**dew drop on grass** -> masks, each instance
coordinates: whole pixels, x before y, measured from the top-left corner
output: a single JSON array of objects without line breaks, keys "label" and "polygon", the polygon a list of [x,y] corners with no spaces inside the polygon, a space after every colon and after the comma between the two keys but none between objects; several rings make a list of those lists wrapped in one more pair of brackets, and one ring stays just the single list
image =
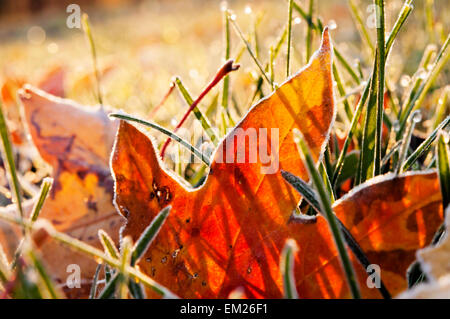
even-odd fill
[{"label": "dew drop on grass", "polygon": [[400,123],[401,122],[398,121],[394,122],[393,127],[393,128],[395,132],[399,132],[400,128],[401,128]]},{"label": "dew drop on grass", "polygon": [[301,19],[300,17],[296,17],[294,20],[294,24],[296,25],[300,24],[302,20]]},{"label": "dew drop on grass", "polygon": [[231,20],[234,21],[236,20],[236,14],[231,14],[230,17]]},{"label": "dew drop on grass", "polygon": [[420,111],[418,110],[416,110],[411,116],[413,122],[415,123],[419,123],[422,119],[422,115]]},{"label": "dew drop on grass", "polygon": [[410,76],[406,75],[403,75],[400,80],[400,85],[403,87],[407,87],[411,83],[411,79]]},{"label": "dew drop on grass", "polygon": [[228,8],[228,3],[227,1],[223,1],[220,3],[220,7],[221,11],[225,12]]},{"label": "dew drop on grass", "polygon": [[424,69],[422,69],[417,72],[417,77],[423,80],[427,78],[428,72]]},{"label": "dew drop on grass", "polygon": [[337,28],[337,24],[335,20],[330,20],[328,24],[328,28],[331,30],[335,30]]},{"label": "dew drop on grass", "polygon": [[450,134],[447,132],[443,130],[441,130],[440,133],[440,135],[441,133],[444,139],[444,143],[446,144],[449,144],[450,142]]}]

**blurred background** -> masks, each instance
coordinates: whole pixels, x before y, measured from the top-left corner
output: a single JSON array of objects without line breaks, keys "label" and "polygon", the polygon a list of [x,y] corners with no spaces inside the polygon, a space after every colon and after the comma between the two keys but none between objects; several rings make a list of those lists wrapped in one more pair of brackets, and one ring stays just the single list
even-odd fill
[{"label": "blurred background", "polygon": [[[82,29],[67,27],[67,6],[73,2],[89,15],[98,58],[102,90],[106,104],[146,117],[168,91],[173,75],[179,75],[194,97],[198,95],[223,62],[225,46],[222,8],[226,5],[235,15],[237,22],[263,64],[269,60],[269,48],[276,43],[286,24],[287,18],[287,0],[232,0],[227,2],[215,0],[70,0],[0,0],[0,81],[15,79],[19,82],[37,83],[43,76],[56,68],[64,70],[64,96],[86,104],[96,104],[95,82],[93,84],[91,51]],[[387,65],[390,86],[400,97],[416,71],[425,49],[430,42],[440,48],[449,31],[450,7],[448,0],[414,0],[415,7],[398,37]],[[363,78],[367,78],[372,67],[373,55],[358,28],[347,0],[322,0],[315,2],[314,11],[331,30],[331,35],[335,44],[351,64],[360,63]],[[241,69],[231,75],[232,99],[240,114],[234,114],[236,120],[255,101],[254,94],[258,71],[235,30],[231,28],[231,58],[240,57]],[[298,12],[293,10],[293,30],[292,73],[306,64],[305,43],[307,24]],[[156,121],[171,128],[186,106],[179,94],[171,94],[162,111],[153,115]],[[386,10],[387,30],[391,29],[405,1],[399,0],[388,0]],[[284,82],[286,49],[284,43],[275,62],[275,82]],[[363,21],[367,26],[373,14],[372,0],[354,0]],[[219,85],[205,99],[200,108],[209,107],[221,92]],[[349,92],[356,90],[345,72],[341,72]],[[369,36],[375,44],[376,29],[368,27]],[[263,82],[260,96],[270,93],[270,88]],[[297,4],[307,11],[309,1],[297,0]],[[448,67],[438,81],[448,82]],[[319,46],[319,36],[314,36],[313,51]]]},{"label": "blurred background", "polygon": [[[130,109],[145,113],[159,100],[166,90],[173,75],[180,75],[192,91],[197,93],[220,65],[224,51],[221,1],[181,0],[70,0],[0,0],[0,74],[25,78],[29,81],[58,64],[67,70],[67,92],[69,96],[85,103],[95,103],[93,93],[78,91],[74,97],[70,81],[76,81],[79,73],[92,67],[89,48],[80,29],[69,29],[65,23],[69,15],[66,11],[68,4],[75,3],[90,16],[100,64],[107,74],[102,83],[107,102],[112,106]],[[430,22],[425,9],[428,0],[415,1],[415,8],[400,35],[389,62],[394,83],[404,74],[409,75],[413,73],[428,42],[440,45],[441,37],[446,36],[449,29],[449,0],[433,0],[433,15]],[[228,1],[228,6],[236,15],[236,20],[245,34],[255,33],[261,61],[265,62],[268,57],[269,46],[273,45],[286,23],[287,1],[280,0],[236,1]],[[315,11],[325,23],[333,26],[332,37],[349,61],[359,60],[364,70],[371,68],[371,56],[356,27],[347,1],[337,0],[316,1]],[[294,10],[295,21],[293,38],[294,50],[292,71],[305,65],[304,53],[306,24]],[[249,78],[254,68],[253,63],[245,53],[241,62],[243,67],[236,78],[240,86],[253,85]],[[403,4],[402,0],[388,0],[386,13],[389,30]],[[372,0],[356,0],[363,19],[370,19]],[[243,44],[232,29],[232,56],[237,54]],[[427,32],[427,23],[431,23],[434,29],[433,38]],[[284,53],[284,48],[276,63],[283,65]],[[308,1],[297,1],[306,11]],[[375,29],[369,29],[371,38],[375,41]],[[276,82],[283,82],[283,77],[276,77]],[[236,99],[244,99],[245,95],[239,97],[238,89]],[[314,43],[316,48],[319,40],[317,36]],[[284,68],[279,68],[282,75]]]}]

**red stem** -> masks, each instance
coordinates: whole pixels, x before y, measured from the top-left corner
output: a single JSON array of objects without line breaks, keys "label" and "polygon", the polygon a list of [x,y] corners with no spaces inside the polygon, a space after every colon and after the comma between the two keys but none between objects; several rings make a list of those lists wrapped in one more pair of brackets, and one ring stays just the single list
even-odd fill
[{"label": "red stem", "polygon": [[172,81],[168,90],[158,105],[154,108],[153,109],[150,113],[149,118],[153,118],[154,117],[156,113],[159,109],[166,101],[173,91],[175,87],[175,83]]},{"label": "red stem", "polygon": [[[234,60],[228,60],[218,71],[213,79],[206,87],[192,104],[174,130],[175,133],[184,123],[189,115],[192,111],[199,103],[210,90],[214,87],[229,73],[238,69],[239,69],[240,65],[233,65]],[[161,157],[164,158],[165,152],[172,139],[168,138],[162,148],[161,153]]]}]

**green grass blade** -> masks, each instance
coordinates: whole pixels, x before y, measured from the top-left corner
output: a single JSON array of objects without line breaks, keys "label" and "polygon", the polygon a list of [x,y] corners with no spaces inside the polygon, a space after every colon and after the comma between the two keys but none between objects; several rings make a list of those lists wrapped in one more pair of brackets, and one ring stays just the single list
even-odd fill
[{"label": "green grass blade", "polygon": [[288,26],[287,45],[287,49],[286,68],[286,78],[288,78],[290,74],[290,64],[291,52],[292,32],[292,22],[293,0],[289,0],[288,9]]},{"label": "green grass blade", "polygon": [[314,10],[314,0],[309,0],[308,12],[307,17],[308,22],[307,26],[306,45],[306,63],[308,63],[310,58],[311,58],[312,53],[312,49],[313,31],[314,29],[312,25]]},{"label": "green grass blade", "polygon": [[[351,123],[351,127],[344,143],[344,146],[342,150],[338,159],[334,175],[331,181],[334,187],[344,164],[345,156],[351,141],[353,137],[354,132],[356,131],[357,125],[365,103],[370,93],[371,95],[370,88],[373,81],[374,72],[371,77],[367,82],[363,90],[362,96],[359,102],[355,112]],[[385,50],[385,59],[387,59],[389,55],[393,43],[397,35],[404,23],[409,14],[401,14],[404,10],[403,8],[398,18],[387,40],[388,44]],[[354,14],[359,15],[356,5],[353,9],[353,7],[355,4],[353,0],[351,0],[350,5],[352,8]],[[409,5],[409,1],[406,1],[404,6]],[[368,38],[368,42],[371,43],[369,36]],[[362,155],[360,159],[362,162]],[[411,8],[407,8],[408,10]],[[381,161],[380,164],[381,167]]]},{"label": "green grass blade", "polygon": [[106,264],[104,266],[105,282],[106,285],[111,279],[113,272],[110,266]]},{"label": "green grass blade", "polygon": [[450,86],[446,86],[443,91],[439,99],[436,114],[434,121],[433,128],[434,130],[442,121],[446,113],[449,114],[450,112],[448,101],[448,97],[450,90]]},{"label": "green grass blade", "polygon": [[356,131],[359,119],[362,113],[365,103],[368,98],[370,90],[370,86],[368,82],[364,89],[353,116],[348,134],[347,135],[343,146],[337,161],[336,167],[334,171],[333,177],[331,181],[333,186],[335,187],[343,168],[346,154],[352,140],[353,136]]},{"label": "green grass blade", "polygon": [[405,160],[410,144],[412,134],[416,123],[420,122],[420,121],[422,117],[420,111],[416,110],[418,111],[413,112],[407,122],[406,132],[405,133],[402,142],[399,154],[399,158],[395,169],[395,174],[397,174],[401,172],[402,165]]},{"label": "green grass blade", "polygon": [[450,42],[450,34],[447,38],[429,72],[427,77],[422,81],[420,86],[415,93],[414,97],[410,100],[408,104],[403,111],[401,119],[401,127],[403,127],[405,123],[406,119],[412,111],[419,109],[424,101],[429,91],[433,85],[436,80],[438,76],[444,68],[450,57],[450,50],[447,50],[448,46]]},{"label": "green grass blade", "polygon": [[426,25],[426,29],[431,42],[435,42],[435,29],[434,4],[434,0],[425,0],[425,7]]},{"label": "green grass blade", "polygon": [[360,152],[355,150],[356,151],[352,151],[345,155],[345,157],[341,171],[336,182],[336,187],[337,187],[345,181],[350,178],[354,178],[356,175],[356,168],[358,167]]},{"label": "green grass blade", "polygon": [[132,241],[131,237],[127,236],[121,240],[121,254],[119,267],[118,269],[120,274],[119,289],[119,299],[127,299],[129,290],[128,288],[129,284],[129,275],[127,271],[126,272],[127,267],[131,265],[131,259],[133,250],[132,245]]},{"label": "green grass blade", "polygon": [[171,209],[170,205],[160,211],[147,228],[143,232],[140,236],[133,248],[131,260],[131,265],[134,266],[145,253],[153,240],[157,235],[159,231],[163,225],[168,216]]},{"label": "green grass blade", "polygon": [[337,46],[333,46],[333,50],[335,55],[337,59],[342,65],[348,73],[352,78],[356,84],[360,84],[361,82],[360,78],[357,74],[353,69],[350,64],[344,57],[340,51],[335,47]]},{"label": "green grass blade", "polygon": [[[212,127],[209,121],[206,117],[196,105],[192,111],[197,119],[201,124],[205,132],[209,137],[214,144],[216,146],[217,146],[219,139]],[[190,106],[194,104],[194,99],[193,101],[192,97],[184,85],[179,77],[175,77],[175,83],[177,87],[180,91],[187,104]]]},{"label": "green grass blade", "polygon": [[298,251],[298,247],[294,239],[287,239],[281,255],[280,266],[283,278],[284,296],[287,299],[298,299],[298,293],[296,287],[294,272],[294,254]]},{"label": "green grass blade", "polygon": [[22,196],[21,187],[18,179],[14,157],[14,154],[6,122],[4,115],[3,108],[2,104],[0,99],[0,134],[2,142],[2,152],[3,162],[5,163],[8,174],[7,175],[10,187],[12,188],[12,192],[15,204],[17,205],[17,209],[21,218],[23,218],[24,214],[22,206]]},{"label": "green grass blade", "polygon": [[286,171],[281,170],[281,173],[284,179],[301,194],[302,197],[307,201],[309,205],[311,205],[316,212],[322,214],[319,201],[318,201],[316,192],[304,181],[300,178]]},{"label": "green grass blade", "polygon": [[381,164],[382,167],[386,165],[387,165],[388,162],[392,157],[398,150],[402,144],[402,143],[401,139],[400,141],[396,141],[391,147],[392,148],[388,149],[387,153],[384,157]]},{"label": "green grass blade", "polygon": [[94,71],[97,87],[97,98],[99,103],[103,108],[103,101],[100,84],[100,74],[98,69],[97,60],[97,54],[95,45],[95,41],[94,41],[88,16],[87,14],[83,14],[82,19],[83,30],[84,30],[87,39],[90,47],[93,64]]},{"label": "green grass blade", "polygon": [[120,278],[120,274],[118,273],[117,275],[116,273],[106,285],[100,294],[99,293],[98,299],[110,299],[114,294],[116,290],[116,288]]},{"label": "green grass blade", "polygon": [[450,116],[447,116],[447,118],[430,134],[426,140],[422,142],[419,146],[407,159],[403,165],[402,170],[402,171],[406,171],[421,157],[427,154],[432,144],[435,140],[438,134],[439,130],[443,130],[447,128],[449,126],[450,122]]},{"label": "green grass blade", "polygon": [[330,198],[323,183],[319,173],[316,168],[315,164],[309,149],[300,131],[296,130],[294,132],[295,139],[299,147],[300,154],[307,169],[310,177],[318,193],[321,210],[324,212],[334,239],[346,277],[352,296],[356,299],[362,298],[361,296],[356,278],[354,269],[345,246],[343,236],[332,209]]},{"label": "green grass blade", "polygon": [[448,145],[449,139],[448,133],[441,132],[443,133],[439,134],[436,151],[437,164],[439,175],[440,186],[441,190],[443,203],[443,207],[447,207],[450,203],[450,153]]},{"label": "green grass blade", "polygon": [[[281,173],[284,179],[302,195],[302,196],[315,211],[325,217],[321,207],[316,193],[308,184],[298,177],[286,171],[281,170]],[[345,240],[347,244],[361,264],[367,269],[367,268],[371,263],[357,242],[346,227],[344,225],[338,218],[335,214],[334,217],[341,230]],[[387,299],[391,298],[390,294],[380,277],[380,282],[381,284],[379,290],[382,296]]]},{"label": "green grass blade", "polygon": [[432,58],[436,53],[437,49],[434,45],[428,45],[425,50],[418,68],[413,78],[414,80],[407,97],[404,102],[402,106],[401,111],[398,118],[399,118],[400,128],[397,133],[397,139],[399,139],[403,132],[407,117],[411,113],[414,106],[415,100],[419,94],[426,77],[423,76],[429,68],[430,63]]},{"label": "green grass blade", "polygon": [[[222,97],[221,102],[222,106],[221,113],[222,121],[226,122],[225,121],[224,113],[227,114],[229,121],[233,122],[233,121],[229,112],[228,106],[229,102],[230,81],[229,74],[223,78]],[[225,10],[223,13],[224,36],[225,48],[224,60],[227,61],[231,58],[231,39],[229,21],[228,14]],[[234,123],[231,124],[234,126]]]},{"label": "green grass blade", "polygon": [[344,108],[346,114],[349,121],[350,122],[351,121],[353,117],[353,113],[349,103],[346,97],[347,95],[344,85],[342,81],[336,65],[333,61],[332,68],[334,79],[336,83],[338,91],[343,100]]},{"label": "green grass blade", "polygon": [[316,28],[316,27],[313,22],[313,21],[308,18],[308,14],[294,1],[293,3],[293,7],[301,16],[307,23],[311,24],[311,27]]},{"label": "green grass blade", "polygon": [[252,59],[255,63],[264,79],[265,79],[272,89],[274,87],[273,83],[266,73],[262,66],[262,64],[260,63],[252,49],[250,44],[246,38],[235,20],[234,16],[230,17],[229,15],[229,21],[230,19],[232,25],[239,37],[241,39],[250,55]]},{"label": "green grass blade", "polygon": [[117,249],[115,244],[109,235],[102,229],[101,228],[98,232],[98,236],[103,247],[106,254],[107,253],[111,258],[118,259],[119,259],[119,253]]},{"label": "green grass blade", "polygon": [[27,252],[34,266],[34,268],[37,272],[42,280],[49,294],[52,299],[61,299],[61,296],[54,284],[53,280],[50,277],[45,269],[44,265],[42,263],[32,250],[31,249]]},{"label": "green grass blade", "polygon": [[325,187],[329,195],[331,203],[333,204],[335,200],[335,198],[334,191],[328,176],[327,171],[323,163],[320,163],[319,168],[320,169],[318,169]]},{"label": "green grass blade", "polygon": [[30,216],[30,221],[34,223],[37,219],[39,215],[45,201],[53,184],[53,180],[54,179],[46,177],[42,182],[39,195],[38,200],[34,206],[32,212]]},{"label": "green grass blade", "polygon": [[[389,52],[399,31],[403,25],[414,8],[412,4],[412,0],[406,0],[392,29],[386,41],[386,53]],[[387,53],[385,56],[386,60],[387,58]]]},{"label": "green grass blade", "polygon": [[359,7],[357,3],[356,4],[354,0],[350,0],[349,3],[357,28],[360,32],[361,33],[361,37],[365,40],[371,50],[373,53],[375,49],[373,45],[372,41],[366,28],[362,17],[358,8]]},{"label": "green grass blade", "polygon": [[[360,170],[358,184],[362,183],[368,179],[373,178],[375,171],[375,152],[377,137],[378,116],[377,103],[377,88],[378,76],[377,59],[376,59],[370,86],[370,90],[366,114],[362,139],[362,147],[360,161]],[[376,55],[379,53],[376,50]]]},{"label": "green grass blade", "polygon": [[130,293],[133,297],[135,299],[145,299],[146,297],[145,291],[142,286],[142,285],[136,282],[132,279],[129,280],[128,288]]},{"label": "green grass blade", "polygon": [[385,17],[384,0],[374,0],[374,4],[379,8],[376,13],[377,13],[377,48],[378,54],[376,55],[377,61],[378,74],[377,81],[378,85],[377,92],[377,119],[375,148],[374,161],[374,176],[381,174],[381,163],[382,141],[382,131],[384,108],[384,100],[385,68],[385,59],[386,55],[385,44]]},{"label": "green grass blade", "polygon": [[450,40],[450,34],[446,40],[446,41],[441,49],[431,70],[428,77],[423,84],[421,88],[420,93],[415,100],[413,110],[420,108],[427,94],[436,80],[438,76],[444,68],[450,57],[450,50],[447,50]]},{"label": "green grass blade", "polygon": [[209,160],[201,151],[197,149],[188,142],[183,139],[174,133],[166,129],[155,123],[140,119],[134,116],[124,114],[120,113],[113,113],[108,116],[112,117],[141,124],[152,128],[157,130],[162,133],[166,135],[170,138],[178,142],[206,164],[207,166],[211,166]]},{"label": "green grass blade", "polygon": [[90,290],[89,299],[95,299],[96,293],[97,295],[98,282],[99,274],[102,267],[102,264],[98,264],[96,268],[92,282],[91,288]]}]

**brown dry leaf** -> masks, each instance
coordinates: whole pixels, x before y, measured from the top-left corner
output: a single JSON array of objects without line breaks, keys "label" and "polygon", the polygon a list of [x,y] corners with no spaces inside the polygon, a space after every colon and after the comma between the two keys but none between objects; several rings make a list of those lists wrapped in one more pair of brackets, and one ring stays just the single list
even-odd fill
[{"label": "brown dry leaf", "polygon": [[[381,269],[381,277],[393,297],[407,288],[406,272],[411,263],[415,260],[415,252],[429,244],[443,219],[442,200],[437,173],[433,171],[408,173],[397,176],[392,173],[374,178],[352,190],[333,205],[333,210],[357,241],[371,263],[379,265]],[[366,280],[360,276],[361,288],[369,294],[365,297],[377,297],[377,291],[373,289],[367,289]]]},{"label": "brown dry leaf", "polygon": [[[23,105],[26,122],[33,142],[40,154],[53,168],[54,186],[40,214],[40,218],[45,218],[59,231],[63,232],[97,247],[101,247],[97,234],[99,229],[104,229],[117,243],[119,230],[122,223],[122,217],[118,215],[112,203],[113,191],[113,183],[109,169],[109,157],[118,123],[109,120],[103,109],[90,110],[73,102],[52,96],[31,86],[26,86],[20,94],[20,98]],[[75,263],[80,266],[82,279],[86,284],[92,279],[97,263],[91,259],[70,250],[51,240],[40,241],[40,249],[50,274],[59,283],[64,284],[68,275],[67,266]],[[14,253],[5,241],[11,242],[11,233],[4,229],[1,240],[3,246],[9,247],[8,254]],[[66,290],[71,297],[86,296],[83,289]],[[26,205],[30,208],[31,204]]]},{"label": "brown dry leaf", "polygon": [[[17,145],[22,145],[25,140],[25,131],[19,108],[17,104],[17,92],[26,82],[26,80],[13,77],[7,77],[2,84],[1,93],[1,98],[3,103],[9,131],[10,131],[12,142]],[[60,97],[65,97],[65,91],[64,86],[66,73],[63,67],[59,66],[55,66],[43,74],[37,82],[37,87],[50,94]]]},{"label": "brown dry leaf", "polygon": [[429,298],[436,299],[434,298],[446,299],[450,298],[450,215],[450,205],[446,210],[446,230],[444,236],[436,246],[431,246],[417,251],[417,258],[430,281],[429,283],[423,283],[418,285],[412,289],[405,292],[398,297],[403,298]]}]

